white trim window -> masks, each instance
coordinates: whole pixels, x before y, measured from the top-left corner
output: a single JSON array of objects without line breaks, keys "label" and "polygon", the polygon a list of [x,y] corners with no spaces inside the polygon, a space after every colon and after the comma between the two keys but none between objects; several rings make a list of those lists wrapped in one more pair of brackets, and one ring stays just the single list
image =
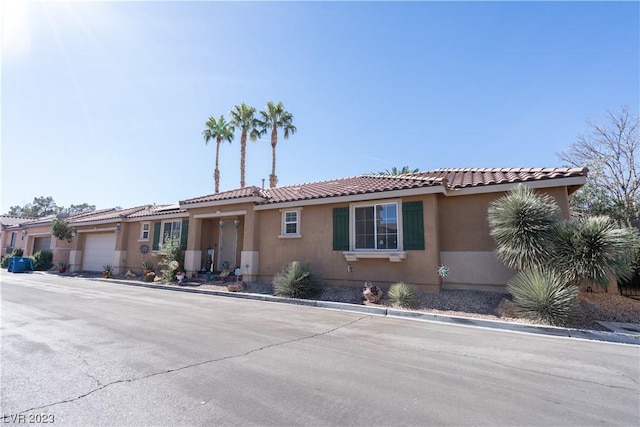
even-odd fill
[{"label": "white trim window", "polygon": [[14,248],[16,244],[17,233],[16,232],[12,232],[11,235],[9,247],[12,248]]},{"label": "white trim window", "polygon": [[146,222],[148,223],[141,223],[140,236],[140,241],[148,241],[150,237],[150,223]]},{"label": "white trim window", "polygon": [[401,248],[400,242],[399,225],[399,214],[398,203],[395,202],[391,203],[386,203],[363,205],[357,205],[353,207],[353,246],[354,250],[364,250],[369,251],[376,250],[387,251],[391,250],[396,251]]},{"label": "white trim window", "polygon": [[300,229],[301,207],[296,209],[291,209],[281,210],[282,217],[281,218],[281,234],[279,237],[283,238],[292,237],[301,237]]},{"label": "white trim window", "polygon": [[182,220],[175,220],[171,221],[163,222],[161,230],[162,234],[162,242],[165,243],[170,238],[175,238],[179,241],[181,238]]}]

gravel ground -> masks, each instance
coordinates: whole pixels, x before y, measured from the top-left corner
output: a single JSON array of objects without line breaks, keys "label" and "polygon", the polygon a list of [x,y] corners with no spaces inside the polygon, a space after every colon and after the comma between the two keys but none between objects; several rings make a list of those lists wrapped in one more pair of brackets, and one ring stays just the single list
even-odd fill
[{"label": "gravel ground", "polygon": [[[496,308],[504,298],[509,299],[511,295],[497,292],[444,290],[439,293],[419,293],[419,303],[416,310],[438,314],[526,323],[534,323],[522,318],[500,317],[496,312]],[[595,321],[630,323],[640,324],[640,300],[634,299],[611,293],[581,293],[579,297],[580,301],[580,311],[576,319],[567,326],[574,328],[597,330],[608,330]],[[319,300],[362,304],[362,289],[354,287],[326,286]],[[273,294],[273,288],[271,284],[250,283],[246,285],[245,292],[263,294]],[[222,283],[213,284],[199,284],[198,289],[228,290]],[[390,305],[384,299],[380,305]]]}]

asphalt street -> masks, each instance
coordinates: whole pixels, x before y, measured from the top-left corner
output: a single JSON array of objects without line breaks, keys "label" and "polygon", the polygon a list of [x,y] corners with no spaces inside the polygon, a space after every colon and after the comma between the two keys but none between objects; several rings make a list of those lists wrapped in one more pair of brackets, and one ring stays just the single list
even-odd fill
[{"label": "asphalt street", "polygon": [[640,346],[628,345],[425,322],[301,306],[143,288],[43,274],[16,274],[1,272],[1,315],[1,409],[4,425],[45,424],[72,426],[109,425],[134,426],[145,425],[438,425],[544,426],[640,425]]}]

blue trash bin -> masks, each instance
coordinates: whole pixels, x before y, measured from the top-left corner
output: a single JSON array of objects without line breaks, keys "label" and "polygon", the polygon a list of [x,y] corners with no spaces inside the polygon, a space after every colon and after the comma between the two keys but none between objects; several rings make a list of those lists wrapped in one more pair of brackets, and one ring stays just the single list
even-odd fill
[{"label": "blue trash bin", "polygon": [[9,264],[8,271],[15,273],[22,273],[26,271],[33,271],[33,267],[32,260],[27,257],[14,257],[9,259]]}]

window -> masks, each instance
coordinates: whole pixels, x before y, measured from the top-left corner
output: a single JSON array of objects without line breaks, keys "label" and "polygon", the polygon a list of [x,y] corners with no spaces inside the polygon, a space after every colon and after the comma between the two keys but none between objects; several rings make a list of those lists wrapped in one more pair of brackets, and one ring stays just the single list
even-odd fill
[{"label": "window", "polygon": [[380,203],[361,203],[353,204],[349,207],[337,207],[333,209],[333,251],[343,251],[345,258],[349,262],[367,258],[380,259],[387,259],[391,262],[400,262],[406,258],[408,250],[425,250],[425,237],[423,207],[423,201],[415,201],[401,202],[397,200],[392,202]]},{"label": "window", "polygon": [[140,236],[140,240],[146,241],[149,240],[150,234],[150,223],[142,223],[141,226]]},{"label": "window", "polygon": [[354,250],[395,250],[399,249],[398,240],[398,208],[396,203],[390,203],[365,206],[358,206],[354,208]]},{"label": "window", "polygon": [[163,243],[172,238],[181,239],[182,220],[175,220],[177,221],[166,222],[162,223],[162,241]]},{"label": "window", "polygon": [[17,234],[16,232],[12,232],[11,235],[9,248],[14,248],[15,247]]},{"label": "window", "polygon": [[300,232],[300,214],[301,208],[293,210],[282,210],[282,224],[281,233],[280,237],[301,237]]}]

